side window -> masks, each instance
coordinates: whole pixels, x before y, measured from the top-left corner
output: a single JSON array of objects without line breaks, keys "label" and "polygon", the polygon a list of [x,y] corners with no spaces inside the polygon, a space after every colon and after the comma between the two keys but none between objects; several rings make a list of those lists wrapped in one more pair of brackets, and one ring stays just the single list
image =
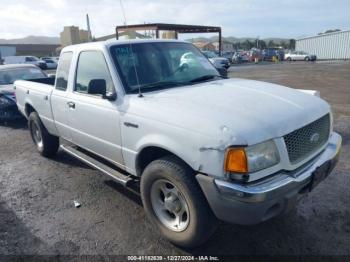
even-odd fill
[{"label": "side window", "polygon": [[61,53],[59,65],[57,69],[56,78],[56,89],[64,91],[67,89],[68,80],[69,72],[70,67],[73,53],[71,52]]},{"label": "side window", "polygon": [[94,91],[90,90],[92,83],[100,82],[100,83],[105,81],[106,85],[106,91],[115,93],[113,82],[110,75],[103,53],[99,51],[85,51],[80,54],[78,63],[77,68],[77,72],[75,86],[75,92],[85,93],[96,94]]}]

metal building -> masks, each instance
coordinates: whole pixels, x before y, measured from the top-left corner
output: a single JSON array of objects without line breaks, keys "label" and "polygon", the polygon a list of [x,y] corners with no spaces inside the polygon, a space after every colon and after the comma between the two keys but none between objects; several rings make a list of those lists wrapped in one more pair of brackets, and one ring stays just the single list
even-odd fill
[{"label": "metal building", "polygon": [[346,30],[348,31],[343,31],[326,34],[310,37],[303,38],[296,41],[296,51],[304,51],[311,54],[315,54],[318,59],[336,59],[340,60],[345,59],[350,59],[350,30]]},{"label": "metal building", "polygon": [[16,55],[16,47],[10,46],[4,46],[0,45],[0,58],[3,57],[9,56],[13,56]]}]

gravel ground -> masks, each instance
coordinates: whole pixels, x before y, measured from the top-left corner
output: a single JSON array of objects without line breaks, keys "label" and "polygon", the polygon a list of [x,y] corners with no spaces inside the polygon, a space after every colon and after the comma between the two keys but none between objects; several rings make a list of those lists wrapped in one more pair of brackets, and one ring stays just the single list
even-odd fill
[{"label": "gravel ground", "polygon": [[[341,133],[344,139],[342,153],[339,164],[333,174],[309,195],[301,201],[294,212],[253,227],[230,225],[222,223],[212,239],[203,246],[194,250],[186,250],[175,247],[163,239],[156,230],[152,229],[144,214],[140,198],[137,192],[128,190],[111,181],[105,176],[61,152],[52,160],[41,157],[34,149],[28,131],[24,122],[0,125],[0,254],[84,254],[183,255],[190,254],[235,255],[256,254],[279,255],[350,255],[350,164],[348,160],[350,156],[350,63],[341,62],[329,63],[292,63],[264,65],[233,66],[230,70],[230,76],[268,81],[297,88],[319,89],[323,98],[332,104],[335,120],[335,130]],[[82,203],[80,208],[74,208],[73,199]]]}]

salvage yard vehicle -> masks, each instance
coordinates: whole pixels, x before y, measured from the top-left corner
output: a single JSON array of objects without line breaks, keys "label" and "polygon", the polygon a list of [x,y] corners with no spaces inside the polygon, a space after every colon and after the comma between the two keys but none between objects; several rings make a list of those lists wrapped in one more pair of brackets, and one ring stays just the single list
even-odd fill
[{"label": "salvage yard vehicle", "polygon": [[[148,218],[163,235],[174,244],[185,247],[195,247],[206,241],[215,230],[218,219],[232,223],[248,225],[256,224],[286,212],[295,205],[299,198],[312,190],[329,175],[336,164],[341,146],[341,136],[333,131],[331,106],[319,97],[309,93],[273,84],[250,80],[222,78],[210,62],[190,43],[172,40],[139,40],[117,41],[113,40],[70,46],[62,50],[55,81],[15,81],[18,108],[28,119],[29,129],[36,148],[44,157],[53,157],[59,148],[106,174],[125,186],[139,181],[143,205]],[[181,66],[181,56],[189,54],[198,61],[185,67]]]},{"label": "salvage yard vehicle", "polygon": [[16,65],[0,65],[0,121],[14,120],[22,117],[20,113],[18,112],[16,102],[15,92],[13,84],[16,80],[24,79],[29,79],[46,78],[47,76],[46,74],[34,65],[14,64]]},{"label": "salvage yard vehicle", "polygon": [[4,57],[4,62],[2,62],[6,65],[15,64],[29,64],[34,65],[42,69],[47,69],[47,65],[45,61],[39,60],[40,59],[34,56],[6,56],[8,57]]},{"label": "salvage yard vehicle", "polygon": [[56,69],[57,67],[57,61],[51,58],[41,58],[41,60],[42,60],[46,63],[47,67],[47,69]]},{"label": "salvage yard vehicle", "polygon": [[279,48],[267,48],[262,51],[263,60],[266,61],[283,61],[285,59],[285,55],[284,50],[283,50]]},{"label": "salvage yard vehicle", "polygon": [[317,59],[316,55],[311,55],[305,52],[301,51],[290,51],[285,54],[285,60],[290,61],[316,61]]},{"label": "salvage yard vehicle", "polygon": [[253,48],[248,52],[248,56],[249,62],[258,62],[263,60],[263,56],[261,50],[254,48]]},{"label": "salvage yard vehicle", "polygon": [[238,63],[236,64],[242,63],[249,62],[248,52],[246,51],[236,51],[233,55],[232,59],[233,63]]},{"label": "salvage yard vehicle", "polygon": [[229,59],[228,59],[224,57],[219,57],[218,55],[211,51],[202,51],[202,52],[213,64],[216,68],[220,68],[221,67],[227,69],[230,67],[230,63]]}]

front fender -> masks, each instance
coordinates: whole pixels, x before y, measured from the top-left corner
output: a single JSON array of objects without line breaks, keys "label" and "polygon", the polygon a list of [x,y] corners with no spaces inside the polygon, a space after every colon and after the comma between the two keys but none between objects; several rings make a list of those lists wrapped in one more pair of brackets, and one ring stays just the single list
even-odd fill
[{"label": "front fender", "polygon": [[168,151],[180,158],[194,170],[200,172],[216,177],[223,177],[223,164],[225,151],[228,145],[230,146],[229,142],[225,142],[222,138],[216,139],[185,129],[150,120],[144,122],[133,120],[132,123],[138,123],[137,128],[128,127],[123,124],[121,130],[123,145],[123,153],[124,163],[130,173],[136,174],[137,160],[138,154],[144,149],[148,147],[158,147]]}]

